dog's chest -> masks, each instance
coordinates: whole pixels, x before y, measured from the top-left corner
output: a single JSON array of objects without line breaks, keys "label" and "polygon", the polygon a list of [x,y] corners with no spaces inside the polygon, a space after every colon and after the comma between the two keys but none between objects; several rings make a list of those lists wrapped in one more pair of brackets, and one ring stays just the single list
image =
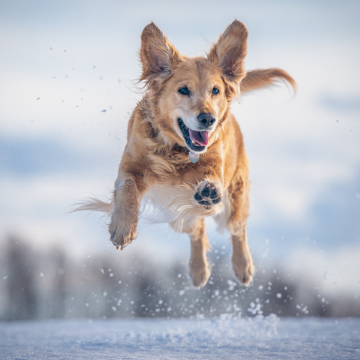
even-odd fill
[{"label": "dog's chest", "polygon": [[159,185],[152,186],[146,193],[142,201],[140,209],[140,214],[141,218],[154,223],[169,222],[174,222],[188,209],[194,206],[193,193],[192,189],[185,185],[157,184]]}]

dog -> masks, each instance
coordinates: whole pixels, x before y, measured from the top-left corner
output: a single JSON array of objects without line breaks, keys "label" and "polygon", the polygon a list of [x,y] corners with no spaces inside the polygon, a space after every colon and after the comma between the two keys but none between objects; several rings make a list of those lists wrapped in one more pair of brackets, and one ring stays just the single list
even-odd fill
[{"label": "dog", "polygon": [[210,269],[206,255],[210,246],[205,231],[204,217],[213,216],[220,231],[227,229],[231,235],[233,249],[232,266],[237,279],[245,285],[251,284],[254,274],[254,265],[247,241],[246,224],[249,213],[249,167],[242,134],[239,125],[230,111],[230,103],[241,94],[271,85],[280,80],[289,83],[295,91],[296,83],[290,75],[281,69],[273,69],[245,71],[244,62],[247,50],[248,31],[244,24],[235,19],[212,46],[206,56],[193,58],[182,56],[155,24],[151,23],[144,28],[141,37],[140,59],[142,66],[141,82],[145,84],[145,94],[134,110],[128,123],[127,142],[119,168],[111,204],[93,198],[76,210],[104,211],[111,218],[109,225],[110,239],[115,246],[123,249],[136,238],[141,204],[148,200],[152,208],[160,209],[166,216],[166,220],[175,231],[188,234],[191,241],[190,273],[194,287],[201,288],[206,284],[210,276]]}]

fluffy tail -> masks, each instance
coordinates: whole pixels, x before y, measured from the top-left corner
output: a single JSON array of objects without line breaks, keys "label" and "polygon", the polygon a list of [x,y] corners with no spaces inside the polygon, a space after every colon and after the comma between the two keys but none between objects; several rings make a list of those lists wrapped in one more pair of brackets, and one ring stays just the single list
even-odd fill
[{"label": "fluffy tail", "polygon": [[280,81],[290,84],[295,94],[296,90],[296,82],[288,73],[283,70],[275,68],[269,69],[260,69],[247,72],[246,77],[241,81],[240,86],[241,92],[244,93],[250,92],[257,89],[273,85]]},{"label": "fluffy tail", "polygon": [[94,198],[89,198],[79,203],[75,204],[76,208],[70,212],[85,211],[97,211],[102,212],[109,216],[112,214],[113,210],[113,204],[111,203],[104,202],[98,199]]}]

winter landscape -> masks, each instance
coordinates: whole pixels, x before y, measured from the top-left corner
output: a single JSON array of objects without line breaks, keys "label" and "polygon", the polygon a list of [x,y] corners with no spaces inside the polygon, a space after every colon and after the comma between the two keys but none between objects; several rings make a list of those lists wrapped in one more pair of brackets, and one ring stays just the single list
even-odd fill
[{"label": "winter landscape", "polygon": [[[360,103],[358,2],[260,1],[252,3],[240,1],[130,2],[116,1],[10,2],[0,1],[1,52],[0,98],[0,359],[100,359],[104,358],[129,359],[359,359],[360,354]],[[137,56],[142,28],[152,20],[165,32],[182,53],[192,56],[204,54],[223,28],[237,17],[250,30],[246,69],[279,67],[287,70],[297,81],[298,90],[295,96],[283,85],[244,96],[231,106],[242,130],[250,163],[250,211],[248,237],[256,268],[254,282],[247,288],[238,283],[231,268],[231,246],[228,233],[219,234],[212,219],[205,223],[212,249],[207,255],[213,272],[208,284],[199,290],[193,288],[188,269],[190,249],[188,237],[174,233],[166,224],[151,224],[145,219],[141,219],[137,239],[122,252],[116,250],[108,239],[107,220],[98,213],[70,213],[75,203],[87,197],[98,196],[105,200],[110,197],[125,144],[127,122],[134,107],[142,95],[139,83],[140,65]]]},{"label": "winter landscape", "polygon": [[258,317],[253,319],[179,320],[158,320],[64,321],[53,321],[30,323],[18,322],[8,325],[0,324],[2,359],[47,359],[51,358],[72,359],[217,359],[238,359],[242,358],[261,359],[356,359],[360,358],[359,338],[360,334],[360,323],[359,319],[280,319],[273,315],[266,318]]}]

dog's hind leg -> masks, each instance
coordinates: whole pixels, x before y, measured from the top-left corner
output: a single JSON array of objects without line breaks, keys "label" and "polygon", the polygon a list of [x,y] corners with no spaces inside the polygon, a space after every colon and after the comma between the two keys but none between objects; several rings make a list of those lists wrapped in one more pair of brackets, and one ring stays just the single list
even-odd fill
[{"label": "dog's hind leg", "polygon": [[232,263],[234,272],[237,277],[244,285],[248,285],[252,281],[254,273],[254,267],[252,258],[247,241],[246,230],[245,226],[240,233],[231,235],[233,248]]},{"label": "dog's hind leg", "polygon": [[230,185],[228,190],[229,192],[229,198],[230,214],[226,226],[231,235],[233,249],[232,260],[233,269],[237,277],[244,285],[248,285],[252,281],[255,269],[254,268],[253,262],[247,240],[246,225],[249,207],[249,201],[248,197],[249,185],[248,181],[242,178],[239,178]]},{"label": "dog's hind leg", "polygon": [[205,231],[205,225],[204,218],[197,217],[193,217],[193,218],[186,220],[183,226],[182,232],[188,234],[190,238],[191,244],[191,254],[189,264],[190,269],[190,273],[194,287],[199,288],[203,287],[207,283],[211,273],[209,265],[206,256],[206,254],[210,246]]}]

